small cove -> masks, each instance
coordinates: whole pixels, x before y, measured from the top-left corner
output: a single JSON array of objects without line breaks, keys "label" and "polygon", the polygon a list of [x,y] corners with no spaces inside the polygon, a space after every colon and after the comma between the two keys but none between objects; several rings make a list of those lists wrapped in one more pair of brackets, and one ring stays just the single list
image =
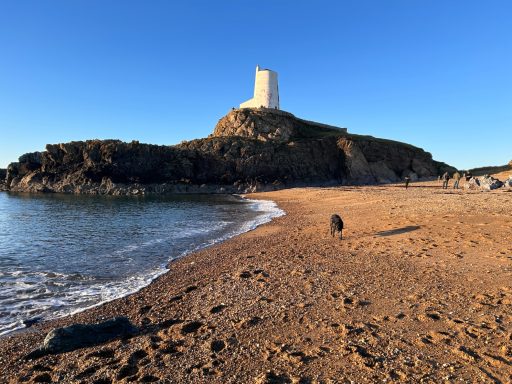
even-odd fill
[{"label": "small cove", "polygon": [[48,194],[22,194],[0,193],[0,335],[25,327],[26,322],[38,318],[46,320],[70,314],[137,291],[166,271],[169,262],[186,254],[247,231],[282,214],[273,202],[246,200],[235,196],[217,195],[182,195],[131,197]]}]

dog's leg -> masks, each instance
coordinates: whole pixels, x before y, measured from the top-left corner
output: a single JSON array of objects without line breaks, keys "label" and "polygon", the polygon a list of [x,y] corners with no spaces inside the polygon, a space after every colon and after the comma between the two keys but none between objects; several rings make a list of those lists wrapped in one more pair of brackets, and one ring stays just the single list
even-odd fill
[{"label": "dog's leg", "polygon": [[342,228],[340,231],[340,240],[342,240]]}]

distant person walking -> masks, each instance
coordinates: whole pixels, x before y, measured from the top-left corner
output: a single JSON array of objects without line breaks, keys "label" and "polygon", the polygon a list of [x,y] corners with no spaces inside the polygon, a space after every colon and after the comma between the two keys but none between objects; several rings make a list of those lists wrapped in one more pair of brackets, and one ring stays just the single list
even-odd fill
[{"label": "distant person walking", "polygon": [[405,182],[405,187],[407,190],[410,182],[410,178],[411,177],[407,176],[404,178]]},{"label": "distant person walking", "polygon": [[461,178],[461,176],[459,172],[457,171],[453,174],[454,184],[453,189],[459,189],[459,182]]},{"label": "distant person walking", "polygon": [[448,173],[449,172],[445,172],[442,176],[443,183],[443,187],[441,188],[446,189],[448,188],[448,185],[450,177]]}]

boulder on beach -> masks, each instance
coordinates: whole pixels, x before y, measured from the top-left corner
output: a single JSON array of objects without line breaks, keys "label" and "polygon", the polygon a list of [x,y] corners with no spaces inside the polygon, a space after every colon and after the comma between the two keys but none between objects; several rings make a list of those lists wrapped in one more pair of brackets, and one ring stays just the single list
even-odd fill
[{"label": "boulder on beach", "polygon": [[510,175],[508,179],[504,181],[503,185],[504,185],[505,189],[506,188],[512,189],[512,175]]},{"label": "boulder on beach", "polygon": [[480,189],[480,182],[478,178],[472,177],[471,177],[464,185],[466,189]]},{"label": "boulder on beach", "polygon": [[505,184],[497,179],[489,175],[485,175],[479,178],[472,177],[465,185],[465,189],[486,190],[493,190],[501,188]]},{"label": "boulder on beach", "polygon": [[27,360],[40,357],[50,354],[55,354],[72,351],[77,349],[101,344],[117,338],[123,338],[130,337],[136,334],[139,330],[125,317],[118,317],[96,324],[76,324],[66,327],[54,329],[47,334],[41,347],[33,351],[26,356]]},{"label": "boulder on beach", "polygon": [[494,190],[502,187],[503,183],[499,180],[489,175],[484,175],[480,180],[480,188],[486,190]]}]

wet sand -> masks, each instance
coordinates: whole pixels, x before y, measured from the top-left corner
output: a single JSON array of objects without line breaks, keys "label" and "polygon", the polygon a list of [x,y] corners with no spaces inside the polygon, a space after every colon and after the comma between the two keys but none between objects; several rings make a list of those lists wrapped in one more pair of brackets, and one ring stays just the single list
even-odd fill
[{"label": "wet sand", "polygon": [[[358,383],[392,382],[435,383],[448,382],[511,383],[512,376],[512,193],[501,190],[489,192],[442,190],[437,182],[413,183],[407,191],[401,186],[306,188],[253,194],[248,197],[274,200],[288,214],[255,230],[172,263],[170,271],[138,293],[67,318],[35,326],[26,332],[0,339],[0,382],[118,383],[122,382],[201,383]],[[91,323],[122,315],[126,316],[142,330],[137,336],[71,352],[26,361],[20,358],[40,344],[50,328],[77,323]],[[346,228],[343,241],[329,235],[329,217],[336,212],[344,218]]]}]

